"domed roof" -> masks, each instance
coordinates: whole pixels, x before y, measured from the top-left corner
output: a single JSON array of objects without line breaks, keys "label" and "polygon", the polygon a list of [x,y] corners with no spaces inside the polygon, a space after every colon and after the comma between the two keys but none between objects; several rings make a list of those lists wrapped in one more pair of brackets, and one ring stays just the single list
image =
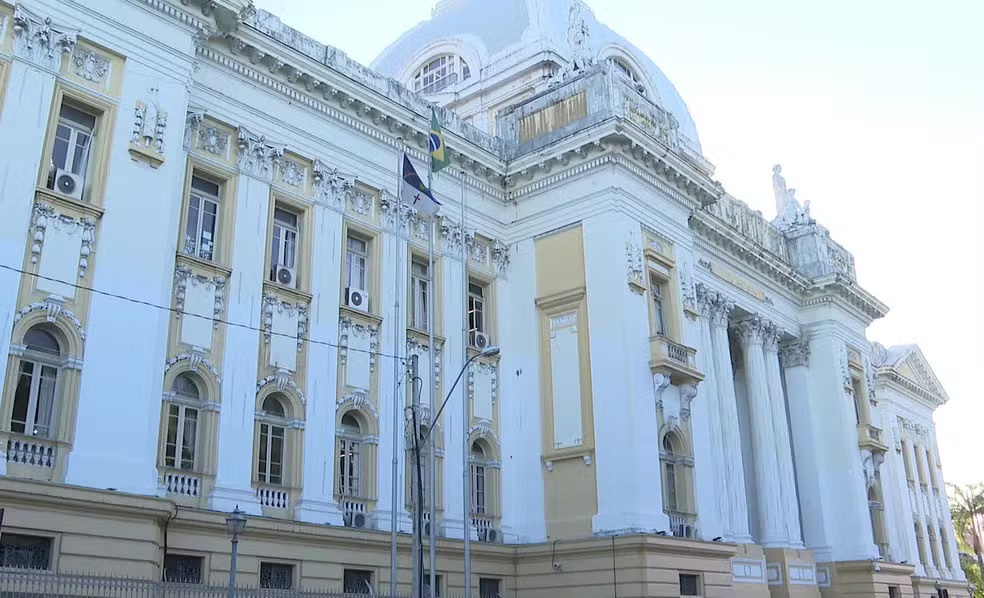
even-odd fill
[{"label": "domed roof", "polygon": [[444,54],[458,54],[469,65],[470,80],[460,83],[461,94],[466,96],[468,87],[525,64],[538,53],[553,52],[569,61],[575,51],[572,40],[576,35],[572,30],[583,20],[587,32],[583,50],[596,60],[615,58],[646,88],[647,96],[675,116],[679,123],[679,131],[694,149],[700,149],[696,128],[685,102],[660,69],[638,48],[597,20],[591,10],[579,0],[441,0],[433,10],[431,19],[420,23],[405,33],[381,53],[372,64],[372,69],[407,84],[415,72],[433,57]]}]

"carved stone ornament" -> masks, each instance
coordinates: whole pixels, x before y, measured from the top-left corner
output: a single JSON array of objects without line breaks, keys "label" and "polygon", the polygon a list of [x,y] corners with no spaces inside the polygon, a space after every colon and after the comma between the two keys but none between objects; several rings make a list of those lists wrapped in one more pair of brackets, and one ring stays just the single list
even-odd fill
[{"label": "carved stone ornament", "polygon": [[655,373],[653,376],[653,382],[655,402],[655,406],[658,412],[663,409],[663,400],[662,395],[664,390],[669,386],[671,381],[668,375],[660,373]]},{"label": "carved stone ornament", "polygon": [[509,246],[497,239],[493,240],[491,251],[492,253],[492,262],[494,269],[496,275],[505,278],[507,274],[507,270],[510,262],[510,257]]},{"label": "carved stone ornament", "polygon": [[372,414],[374,418],[378,419],[378,413],[376,407],[368,397],[367,393],[362,391],[355,391],[347,395],[338,398],[336,402],[336,409],[348,411],[353,409],[367,411]]},{"label": "carved stone ornament", "polygon": [[263,298],[263,318],[262,322],[264,342],[268,344],[272,337],[273,316],[275,312],[297,318],[297,333],[296,337],[297,351],[301,352],[307,327],[308,305],[299,303],[294,304],[282,301],[276,293],[265,292]]},{"label": "carved stone ornament", "polygon": [[[32,234],[31,263],[37,263],[42,251],[46,232],[49,227],[56,227],[70,234],[81,228],[81,244],[79,260],[79,276],[84,278],[88,267],[88,259],[93,251],[95,236],[96,221],[91,218],[75,218],[62,214],[49,204],[39,202],[34,204],[34,213],[31,230]],[[69,284],[74,284],[74,281],[60,281]]]},{"label": "carved stone ornament", "polygon": [[59,70],[62,55],[72,53],[76,43],[78,30],[53,24],[51,17],[42,17],[28,10],[20,4],[15,4],[13,22],[14,43],[13,48],[14,54],[44,68],[54,71]]},{"label": "carved stone ornament", "polygon": [[148,162],[152,167],[157,168],[164,162],[164,142],[168,113],[161,109],[158,100],[158,88],[149,89],[148,96],[145,101],[137,100],[134,111],[134,123],[131,135],[129,151],[133,159]]},{"label": "carved stone ornament", "polygon": [[275,383],[276,387],[279,392],[284,392],[289,389],[296,395],[303,405],[306,405],[306,399],[304,394],[294,380],[292,374],[286,370],[278,369],[275,373],[267,376],[259,380],[256,387],[257,394],[266,386],[271,383]]},{"label": "carved stone ornament", "polygon": [[271,179],[272,169],[283,157],[284,149],[267,143],[265,136],[253,134],[241,126],[237,131],[238,153],[238,168],[245,174],[267,181]]},{"label": "carved stone ornament", "polygon": [[473,233],[466,236],[467,250],[468,256],[470,260],[481,264],[487,264],[488,260],[489,246],[484,242],[477,239]]},{"label": "carved stone ornament", "polygon": [[348,207],[353,211],[364,216],[370,216],[372,209],[372,198],[364,191],[360,189],[350,189],[346,194],[348,201]]},{"label": "carved stone ornament", "polygon": [[[419,342],[416,338],[408,336],[407,341],[407,355],[427,355],[426,359],[430,360],[430,353],[429,346],[423,343]],[[439,344],[435,349],[433,362],[434,368],[434,376],[435,386],[434,390],[436,391],[440,388],[441,376],[441,362],[442,348]]]},{"label": "carved stone ornament", "polygon": [[683,307],[688,318],[695,319],[699,313],[693,272],[691,263],[684,260],[680,262],[679,274],[679,278]]},{"label": "carved stone ornament", "polygon": [[197,372],[199,368],[203,367],[211,373],[217,383],[221,383],[220,375],[216,367],[210,362],[202,349],[194,348],[192,350],[178,354],[172,357],[165,362],[164,372],[165,376],[171,368],[180,362],[185,361],[189,362],[189,369],[193,372]]},{"label": "carved stone ornament", "polygon": [[72,57],[72,69],[74,74],[88,81],[101,85],[105,82],[110,70],[111,63],[110,59],[88,48],[76,44]]},{"label": "carved stone ornament", "polygon": [[577,0],[571,4],[568,16],[567,38],[570,49],[570,54],[568,64],[558,71],[554,78],[560,80],[565,80],[576,74],[582,73],[594,63],[590,47],[590,30],[584,15],[584,5]]},{"label": "carved stone ornament", "polygon": [[383,190],[379,195],[379,206],[381,219],[385,227],[392,230],[402,229],[405,234],[408,230],[409,222],[413,211],[410,207],[400,201],[399,197],[394,195],[390,191]]},{"label": "carved stone ornament", "polygon": [[873,402],[877,402],[876,391],[876,385],[874,368],[869,357],[864,355],[863,360],[863,364],[868,394],[869,401]]},{"label": "carved stone ornament", "polygon": [[212,286],[214,295],[213,312],[213,328],[217,329],[221,319],[224,308],[224,292],[227,279],[223,276],[208,277],[194,272],[187,265],[178,265],[175,270],[174,280],[175,304],[175,318],[179,319],[184,315],[185,299],[188,285],[201,285]]},{"label": "carved stone ornament", "polygon": [[70,322],[75,328],[81,340],[84,341],[86,337],[85,331],[80,320],[69,310],[64,307],[64,299],[54,296],[50,296],[41,302],[35,302],[21,308],[15,313],[14,319],[14,323],[18,322],[21,318],[34,311],[44,311],[48,323],[54,323],[60,316]]},{"label": "carved stone ornament", "polygon": [[762,345],[768,332],[768,321],[757,315],[734,324],[734,328],[737,338],[743,346]]},{"label": "carved stone ornament", "polygon": [[470,427],[468,431],[468,437],[470,438],[475,437],[484,438],[490,441],[495,446],[499,446],[499,440],[490,422],[484,421],[480,421]]},{"label": "carved stone ornament", "polygon": [[483,374],[490,376],[491,396],[491,402],[494,406],[496,402],[498,379],[496,363],[489,364],[482,362],[477,362],[468,370],[467,388],[469,401],[474,401],[475,381],[475,374],[476,370]]},{"label": "carved stone ornament", "polygon": [[842,384],[845,391],[849,393],[853,393],[853,386],[849,366],[847,349],[846,345],[842,343],[838,343],[836,349],[838,354],[837,359],[840,366],[842,378]]},{"label": "carved stone ornament", "polygon": [[680,401],[680,418],[685,421],[689,419],[691,411],[690,407],[692,400],[696,397],[698,390],[698,384],[687,384],[679,387]]},{"label": "carved stone ornament", "polygon": [[225,158],[228,154],[229,135],[225,132],[216,127],[206,126],[198,126],[198,147],[209,153]]},{"label": "carved stone ornament", "polygon": [[801,367],[809,367],[810,346],[808,341],[795,341],[797,342],[788,343],[780,346],[780,359],[784,368]]},{"label": "carved stone ornament", "polygon": [[293,160],[285,158],[280,163],[280,180],[284,183],[291,186],[299,188],[303,188],[306,179],[307,169],[301,164]]},{"label": "carved stone ornament", "polygon": [[442,216],[440,220],[440,235],[444,251],[451,253],[459,253],[461,249],[464,236],[464,231],[461,223]]},{"label": "carved stone ornament", "polygon": [[627,266],[628,287],[634,292],[640,295],[644,293],[646,288],[644,262],[642,249],[635,233],[631,233],[625,243]]},{"label": "carved stone ornament", "polygon": [[764,319],[765,330],[764,328],[763,344],[764,350],[768,353],[775,353],[778,351],[780,338],[782,333],[781,329],[773,322]]},{"label": "carved stone ornament", "polygon": [[378,327],[375,323],[369,325],[357,322],[346,316],[341,316],[339,320],[339,357],[340,363],[343,367],[347,363],[349,348],[349,340],[350,336],[369,339],[369,356],[370,372],[374,372],[376,365],[378,346]]},{"label": "carved stone ornament", "polygon": [[192,146],[192,142],[195,133],[201,125],[204,119],[206,113],[204,109],[198,108],[194,108],[190,106],[186,114],[183,142],[183,148],[186,152],[190,150]]},{"label": "carved stone ornament", "polygon": [[776,164],[773,168],[773,183],[777,213],[774,223],[781,231],[790,231],[797,228],[809,225],[815,222],[810,215],[810,205],[808,201],[802,206],[795,197],[795,189],[787,189],[786,182],[781,173],[781,165]]}]

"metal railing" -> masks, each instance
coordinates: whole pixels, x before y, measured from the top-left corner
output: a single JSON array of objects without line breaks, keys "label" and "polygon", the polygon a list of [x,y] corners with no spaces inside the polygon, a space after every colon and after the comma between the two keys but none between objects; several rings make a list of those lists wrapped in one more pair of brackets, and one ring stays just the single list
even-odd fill
[{"label": "metal railing", "polygon": [[[57,573],[45,570],[0,568],[0,595],[4,598],[49,598],[54,597],[77,598],[227,598],[228,586],[187,583],[178,583],[129,578]],[[280,589],[240,586],[234,591],[238,598],[365,598],[369,593],[346,593],[337,589]],[[411,598],[410,594],[375,593],[376,598]]]}]

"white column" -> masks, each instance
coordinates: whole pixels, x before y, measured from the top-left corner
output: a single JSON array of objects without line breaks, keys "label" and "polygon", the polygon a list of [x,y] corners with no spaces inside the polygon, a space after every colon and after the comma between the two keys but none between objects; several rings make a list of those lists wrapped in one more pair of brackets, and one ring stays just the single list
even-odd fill
[{"label": "white column", "polygon": [[[231,511],[237,506],[252,514],[260,514],[260,506],[252,488],[254,414],[256,410],[256,387],[258,375],[258,350],[260,339],[262,292],[264,276],[268,211],[270,198],[270,162],[254,160],[250,163],[248,155],[240,155],[240,173],[237,190],[232,249],[227,312],[229,322],[246,323],[249,327],[227,326],[222,371],[223,375],[216,483],[210,499],[211,510]],[[310,430],[304,436],[317,432]]]},{"label": "white column", "polygon": [[734,306],[732,302],[719,295],[711,310],[711,333],[716,373],[725,468],[725,487],[727,491],[726,498],[730,506],[729,517],[726,527],[727,540],[739,543],[752,543],[748,524],[747,501],[742,460],[741,443],[738,414],[728,333],[728,318]]},{"label": "white column", "polygon": [[922,492],[924,502],[929,504],[927,515],[927,524],[933,531],[934,544],[933,548],[934,564],[940,577],[945,578],[951,577],[946,566],[944,551],[943,539],[940,533],[940,527],[941,515],[938,501],[933,497],[932,489],[934,482],[934,470],[927,446],[923,443],[918,450],[918,456],[924,464],[927,477],[927,483],[925,488]]},{"label": "white column", "polygon": [[745,367],[753,452],[754,473],[758,494],[759,543],[764,546],[782,546],[787,540],[782,518],[783,510],[781,499],[779,468],[776,452],[776,443],[771,414],[769,391],[764,360],[763,344],[766,327],[761,318],[756,317],[737,323],[736,330],[742,349]]},{"label": "white column", "polygon": [[[699,323],[701,336],[697,356],[698,367],[705,377],[698,387],[698,395],[694,406],[692,425],[695,434],[694,445],[698,444],[697,432],[701,429],[709,447],[709,458],[706,463],[696,460],[697,454],[695,447],[695,473],[698,479],[703,481],[707,489],[697,493],[698,507],[698,528],[704,540],[709,540],[718,537],[730,537],[730,505],[726,483],[726,456],[723,446],[722,418],[711,328],[711,321],[717,294],[698,284],[697,291],[701,315]],[[698,417],[699,413],[706,413],[706,418]]]},{"label": "white column", "polygon": [[787,418],[787,402],[783,392],[778,353],[780,330],[772,323],[767,327],[763,345],[765,365],[770,398],[772,421],[776,444],[776,453],[779,467],[781,499],[785,532],[791,546],[803,547],[800,525],[800,515],[796,483],[793,466],[789,426]]},{"label": "white column", "polygon": [[[28,239],[37,178],[40,169],[45,135],[53,96],[57,64],[48,63],[43,56],[36,56],[20,43],[22,37],[26,37],[30,33],[16,28],[13,60],[8,66],[6,89],[0,117],[0,137],[6,144],[0,164],[0,211],[4,216],[0,220],[0,263],[17,267],[22,264]],[[5,379],[13,320],[21,277],[20,273],[0,268],[0,357],[0,384]],[[59,62],[63,53],[56,48],[50,48]],[[43,52],[50,47],[37,40]],[[5,467],[6,459],[0,457],[0,469]],[[71,52],[72,46],[67,46],[64,51]],[[5,455],[6,446],[0,448]]]},{"label": "white column", "polygon": [[951,576],[960,581],[965,581],[966,577],[959,560],[959,550],[956,540],[946,488],[941,469],[937,467],[939,451],[936,434],[935,425],[931,425],[929,433],[930,443],[932,451],[930,460],[937,487],[940,491],[940,508],[942,515],[942,523],[946,534],[945,545],[951,566]]},{"label": "white column", "polygon": [[[932,562],[924,504],[920,497],[918,463],[915,449],[911,435],[902,442],[913,471],[912,472],[913,480],[908,481],[910,500],[913,505],[916,523],[920,529],[923,539],[923,546],[926,559],[919,551],[917,537],[916,555],[926,577],[938,577]],[[915,574],[920,575],[918,566]]]},{"label": "white column", "polygon": [[[342,525],[342,515],[334,499],[336,398],[338,349],[334,346],[307,342],[307,400],[302,493],[294,515],[301,521]],[[342,215],[321,204],[315,204],[310,211],[312,236],[311,283],[312,300],[308,313],[308,338],[333,343],[338,337],[339,285],[342,257]],[[384,476],[390,469],[381,466],[377,470]],[[385,388],[386,380],[381,379],[380,384]],[[387,431],[379,429],[379,437]]]}]

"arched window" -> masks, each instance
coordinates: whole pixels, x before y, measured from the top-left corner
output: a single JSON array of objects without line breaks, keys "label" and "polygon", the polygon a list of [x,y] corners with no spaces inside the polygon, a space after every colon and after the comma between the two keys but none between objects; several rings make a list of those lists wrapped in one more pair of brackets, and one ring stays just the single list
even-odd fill
[{"label": "arched window", "polygon": [[342,415],[338,446],[338,458],[337,493],[341,496],[357,498],[362,497],[361,478],[361,455],[363,438],[362,428],[357,418],[350,412]]},{"label": "arched window", "polygon": [[450,55],[443,55],[431,59],[418,70],[413,77],[413,88],[415,92],[426,94],[436,93],[450,86],[469,79],[471,75],[469,66],[462,57]]},{"label": "arched window", "polygon": [[483,515],[487,513],[486,487],[486,457],[485,452],[478,442],[473,442],[471,449],[471,472],[472,478],[471,505],[472,513],[478,515]]},{"label": "arched window", "polygon": [[663,437],[663,449],[665,454],[664,465],[665,495],[665,509],[672,510],[678,510],[678,505],[677,479],[676,470],[676,457],[670,433]]},{"label": "arched window", "polygon": [[283,485],[283,470],[285,451],[285,437],[287,424],[284,403],[285,398],[281,398],[279,394],[272,394],[265,398],[262,404],[262,413],[259,423],[259,439],[257,465],[257,472],[258,480],[262,483],[277,485]]},{"label": "arched window", "polygon": [[52,438],[54,434],[54,417],[56,409],[56,394],[61,364],[62,350],[61,345],[53,334],[43,326],[35,326],[27,331],[24,337],[25,349],[20,359],[11,420],[11,432],[46,438]]},{"label": "arched window", "polygon": [[614,67],[617,72],[631,82],[633,85],[640,93],[645,94],[646,92],[645,88],[640,78],[632,67],[623,59],[616,57],[611,57],[607,59],[608,64]]},{"label": "arched window", "polygon": [[182,373],[175,378],[171,387],[172,393],[167,406],[167,426],[164,450],[164,466],[173,468],[187,470],[196,470],[199,466],[197,459],[198,430],[202,393],[197,382],[187,373]]}]

